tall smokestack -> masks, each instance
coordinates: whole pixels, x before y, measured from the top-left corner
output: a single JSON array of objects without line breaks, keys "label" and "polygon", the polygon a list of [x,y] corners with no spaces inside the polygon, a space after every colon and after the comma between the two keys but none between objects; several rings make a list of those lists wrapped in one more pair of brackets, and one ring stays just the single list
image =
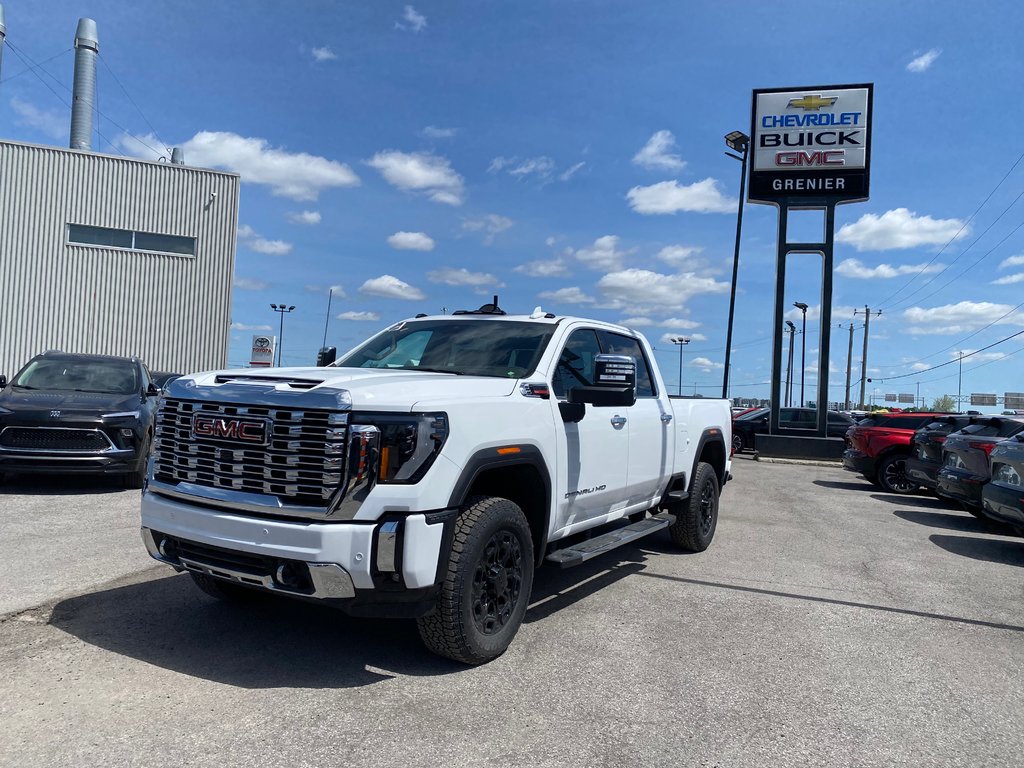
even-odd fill
[{"label": "tall smokestack", "polygon": [[70,139],[71,149],[90,150],[96,87],[96,58],[98,54],[98,35],[95,21],[87,18],[81,18],[78,23],[74,44],[75,50],[75,61]]},{"label": "tall smokestack", "polygon": [[2,72],[2,60],[3,46],[5,41],[6,31],[4,12],[3,6],[0,4],[0,72]]}]

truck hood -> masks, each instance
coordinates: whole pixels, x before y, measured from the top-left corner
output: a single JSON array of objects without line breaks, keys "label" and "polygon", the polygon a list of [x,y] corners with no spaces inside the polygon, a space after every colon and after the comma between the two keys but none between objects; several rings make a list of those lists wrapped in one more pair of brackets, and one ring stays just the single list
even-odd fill
[{"label": "truck hood", "polygon": [[347,368],[313,367],[309,368],[240,369],[201,373],[180,378],[169,385],[168,394],[173,397],[189,398],[195,387],[201,387],[207,397],[215,397],[217,387],[229,387],[232,395],[223,399],[246,402],[245,389],[252,387],[253,394],[270,390],[283,394],[291,392],[300,403],[305,392],[313,399],[329,390],[343,390],[347,392],[353,410],[383,410],[402,411],[419,410],[433,402],[508,397],[518,385],[518,379],[509,379],[413,371]]}]

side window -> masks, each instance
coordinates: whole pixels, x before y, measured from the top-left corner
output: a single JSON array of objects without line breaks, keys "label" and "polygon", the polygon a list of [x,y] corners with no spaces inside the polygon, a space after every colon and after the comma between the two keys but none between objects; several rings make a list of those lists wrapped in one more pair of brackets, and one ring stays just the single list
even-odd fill
[{"label": "side window", "polygon": [[552,378],[552,386],[556,397],[566,397],[569,390],[577,386],[589,386],[593,383],[594,357],[601,352],[595,331],[582,329],[575,331],[571,334],[562,351]]},{"label": "side window", "polygon": [[627,355],[632,357],[636,360],[637,368],[636,374],[637,388],[637,397],[651,397],[655,395],[653,381],[647,361],[640,344],[637,339],[601,330],[600,335],[603,352],[609,354]]}]

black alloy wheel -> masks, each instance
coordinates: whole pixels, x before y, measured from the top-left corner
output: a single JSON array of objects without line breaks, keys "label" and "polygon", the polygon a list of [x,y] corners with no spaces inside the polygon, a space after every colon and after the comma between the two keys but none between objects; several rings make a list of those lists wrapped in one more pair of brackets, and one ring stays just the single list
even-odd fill
[{"label": "black alloy wheel", "polygon": [[472,587],[474,620],[478,629],[485,635],[494,635],[507,625],[519,600],[523,579],[522,551],[518,539],[509,530],[498,530],[489,540],[476,567]]},{"label": "black alloy wheel", "polygon": [[732,437],[732,445],[733,453],[737,454],[742,452],[744,448],[744,440],[742,435],[737,432],[733,432]]},{"label": "black alloy wheel", "polygon": [[892,455],[883,460],[878,469],[878,481],[884,490],[897,494],[909,494],[918,489],[918,484],[910,479],[906,471],[906,455]]}]

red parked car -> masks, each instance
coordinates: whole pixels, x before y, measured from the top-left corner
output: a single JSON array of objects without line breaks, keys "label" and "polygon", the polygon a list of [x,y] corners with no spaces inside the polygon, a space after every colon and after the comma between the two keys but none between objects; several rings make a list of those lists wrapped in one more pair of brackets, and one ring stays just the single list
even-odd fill
[{"label": "red parked car", "polygon": [[949,414],[925,413],[888,413],[870,416],[849,429],[845,437],[848,447],[843,456],[844,469],[859,473],[874,484],[891,493],[907,494],[916,490],[920,485],[907,475],[906,460],[911,453],[914,433],[937,417]]}]

